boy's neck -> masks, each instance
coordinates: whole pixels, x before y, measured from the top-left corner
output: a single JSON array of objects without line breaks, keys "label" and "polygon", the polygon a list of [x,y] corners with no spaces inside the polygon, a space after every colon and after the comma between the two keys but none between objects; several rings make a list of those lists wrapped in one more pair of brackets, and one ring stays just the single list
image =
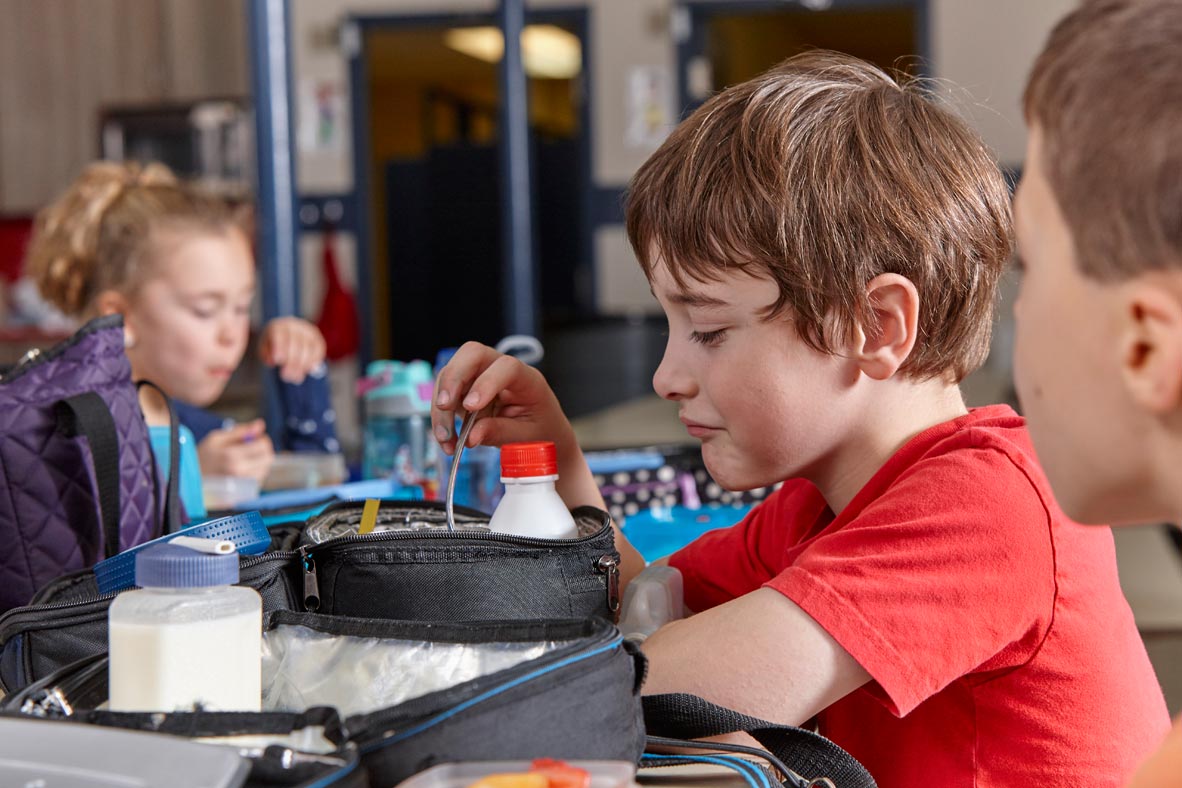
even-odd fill
[{"label": "boy's neck", "polygon": [[857,426],[851,432],[846,442],[835,450],[835,454],[826,465],[829,472],[810,479],[818,488],[833,512],[840,513],[883,465],[910,440],[931,427],[965,415],[968,411],[958,386],[937,380],[902,382],[895,379],[874,386],[863,399]]}]

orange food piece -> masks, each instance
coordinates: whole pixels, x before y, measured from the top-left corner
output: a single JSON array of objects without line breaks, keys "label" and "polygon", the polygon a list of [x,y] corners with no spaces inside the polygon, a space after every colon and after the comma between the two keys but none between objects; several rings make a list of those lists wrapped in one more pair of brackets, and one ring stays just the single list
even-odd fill
[{"label": "orange food piece", "polygon": [[548,780],[548,788],[590,788],[591,776],[589,772],[583,769],[572,766],[560,760],[542,758],[533,760],[531,767],[531,773],[544,775]]}]

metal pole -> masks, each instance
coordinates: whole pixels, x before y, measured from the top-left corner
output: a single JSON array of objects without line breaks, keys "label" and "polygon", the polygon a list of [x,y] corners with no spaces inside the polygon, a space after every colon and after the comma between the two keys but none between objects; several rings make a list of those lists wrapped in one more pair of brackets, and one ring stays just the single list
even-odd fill
[{"label": "metal pole", "polygon": [[[289,0],[249,0],[247,11],[255,111],[255,144],[258,173],[257,191],[258,249],[264,321],[278,316],[299,315],[299,262],[297,254],[297,237],[293,126],[289,85],[291,72],[289,48]],[[264,374],[265,411],[271,436],[278,449],[282,430],[276,419],[279,409],[275,375]]]},{"label": "metal pole", "polygon": [[528,90],[521,49],[521,36],[524,26],[524,0],[500,0],[499,19],[504,38],[504,52],[500,67],[500,86],[501,100],[499,117],[503,269],[503,302],[506,333],[535,335],[538,329],[536,288],[533,255],[532,199],[528,115]]}]

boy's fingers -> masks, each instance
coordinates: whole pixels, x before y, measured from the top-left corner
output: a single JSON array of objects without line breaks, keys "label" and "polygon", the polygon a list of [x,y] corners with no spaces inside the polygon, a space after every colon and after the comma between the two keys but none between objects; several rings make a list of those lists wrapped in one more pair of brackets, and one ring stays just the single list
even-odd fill
[{"label": "boy's fingers", "polygon": [[438,405],[441,409],[454,410],[458,405],[461,398],[465,396],[470,385],[497,356],[496,350],[475,342],[468,342],[460,348],[440,373],[437,380],[435,396],[433,405]]},{"label": "boy's fingers", "polygon": [[461,407],[461,399],[466,396],[472,382],[498,355],[494,349],[474,342],[469,342],[460,348],[438,376],[431,407],[431,416],[433,435],[447,451],[447,443],[454,438],[454,422],[457,409]]},{"label": "boy's fingers", "polygon": [[473,382],[463,400],[463,408],[469,411],[477,411],[485,407],[496,399],[501,392],[511,388],[514,383],[519,383],[523,374],[524,366],[518,359],[503,355],[494,360]]}]

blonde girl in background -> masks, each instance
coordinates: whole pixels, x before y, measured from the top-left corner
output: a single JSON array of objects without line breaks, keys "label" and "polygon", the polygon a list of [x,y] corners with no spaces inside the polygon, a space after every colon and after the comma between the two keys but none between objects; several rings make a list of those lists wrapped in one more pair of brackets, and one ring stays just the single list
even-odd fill
[{"label": "blonde girl in background", "polygon": [[[25,273],[36,282],[44,298],[66,314],[81,320],[117,313],[123,315],[126,349],[134,379],[153,381],[172,398],[203,408],[218,400],[248,347],[251,307],[256,291],[255,264],[242,210],[179,181],[167,167],[157,164],[98,162],[88,166],[57,200],[38,214],[27,254]],[[194,476],[194,462],[206,474],[265,478],[275,454],[262,419],[211,431],[198,444],[187,429],[182,432],[182,497],[190,519],[204,516],[199,475]],[[282,317],[266,323],[258,344],[262,363],[277,368],[284,383],[299,383],[324,362],[325,340],[315,326],[300,318]],[[161,397],[145,389],[140,401],[156,447],[167,446],[168,411]]]}]

